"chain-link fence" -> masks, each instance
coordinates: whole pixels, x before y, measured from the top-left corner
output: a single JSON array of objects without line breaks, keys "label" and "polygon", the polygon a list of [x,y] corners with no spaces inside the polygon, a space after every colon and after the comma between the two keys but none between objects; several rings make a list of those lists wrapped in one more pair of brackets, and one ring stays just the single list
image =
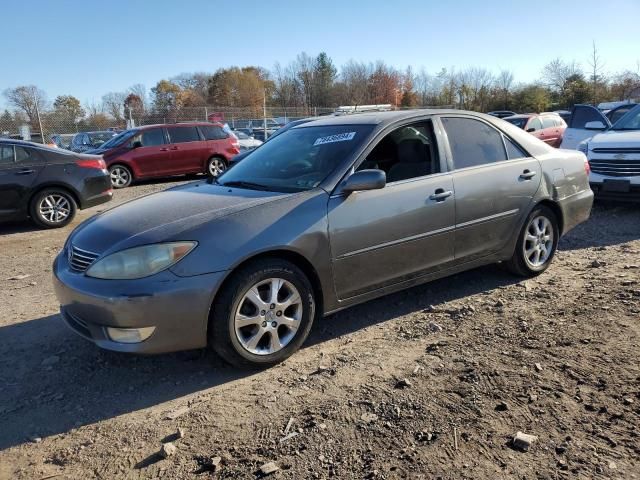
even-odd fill
[{"label": "chain-link fence", "polygon": [[[29,119],[17,113],[0,115],[0,137],[24,139],[42,143],[54,143],[67,148],[73,136],[80,132],[109,131],[119,131],[136,126],[196,121],[208,121],[226,123],[233,129],[250,128],[263,128],[265,122],[269,130],[276,124],[281,125],[300,118],[341,113],[352,113],[363,110],[362,106],[343,109],[328,107],[293,107],[289,108],[277,107],[241,108],[204,106],[202,107],[187,107],[162,112],[139,110],[126,111],[118,117],[101,112],[94,112],[82,118],[71,118],[63,113],[55,110],[39,112],[39,118]],[[390,105],[378,106],[380,110],[396,109]],[[451,108],[451,106],[425,107],[418,108]],[[376,109],[369,105],[367,109]]]}]

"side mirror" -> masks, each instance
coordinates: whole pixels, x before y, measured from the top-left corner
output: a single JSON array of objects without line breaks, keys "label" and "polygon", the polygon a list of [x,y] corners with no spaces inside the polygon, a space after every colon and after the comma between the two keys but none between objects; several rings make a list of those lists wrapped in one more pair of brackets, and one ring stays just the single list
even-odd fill
[{"label": "side mirror", "polygon": [[536,131],[536,129],[532,127],[530,129],[529,127],[526,131],[526,132],[531,133]]},{"label": "side mirror", "polygon": [[343,182],[342,190],[346,193],[351,193],[356,191],[360,191],[380,189],[384,188],[386,184],[386,174],[384,171],[377,169],[369,169],[355,172]]},{"label": "side mirror", "polygon": [[134,141],[132,144],[132,149],[136,149],[141,147],[143,146],[141,141],[137,140],[139,141]]},{"label": "side mirror", "polygon": [[595,121],[587,122],[585,125],[585,129],[590,130],[602,130],[606,129],[606,127],[603,122],[598,120],[599,121]]}]

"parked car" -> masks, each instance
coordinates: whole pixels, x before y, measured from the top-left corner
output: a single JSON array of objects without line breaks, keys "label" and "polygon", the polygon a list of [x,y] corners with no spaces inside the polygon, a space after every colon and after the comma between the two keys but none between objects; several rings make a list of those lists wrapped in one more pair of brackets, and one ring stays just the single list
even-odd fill
[{"label": "parked car", "polygon": [[76,134],[55,134],[51,136],[51,140],[54,145],[58,148],[69,149],[73,138]]},{"label": "parked car", "polygon": [[206,173],[214,177],[218,176],[226,169],[231,158],[240,152],[238,140],[224,130],[220,123],[191,122],[189,123],[150,125],[125,131],[108,141],[99,148],[89,153],[102,154],[109,170],[113,188],[125,188],[133,181],[144,178],[200,173]]},{"label": "parked car", "polygon": [[505,262],[514,273],[526,276],[538,275],[549,267],[561,236],[588,218],[593,200],[582,152],[556,150],[512,125],[489,115],[452,110],[413,110],[323,118],[291,128],[263,145],[219,178],[187,184],[138,199],[93,217],[73,232],[53,264],[54,282],[63,317],[71,329],[102,347],[123,352],[156,353],[210,346],[231,363],[251,367],[272,365],[288,357],[302,345],[317,317],[405,288],[493,262]]},{"label": "parked car", "polygon": [[80,153],[98,148],[117,134],[112,131],[95,131],[93,132],[81,132],[74,135],[68,149],[75,152]]},{"label": "parked car", "polygon": [[[268,142],[285,132],[294,127],[315,120],[320,117],[310,117],[291,121],[283,127],[278,130],[263,143],[263,145]],[[245,158],[245,157],[254,150],[248,150],[250,151],[245,151],[233,157],[229,162],[230,167],[236,164]]]},{"label": "parked car", "polygon": [[572,149],[576,149],[581,142],[591,137],[596,133],[610,127],[635,106],[635,103],[625,103],[607,111],[603,111],[590,105],[575,105],[572,111],[570,120],[561,144],[561,148]]},{"label": "parked car", "polygon": [[498,110],[500,111],[495,111],[487,112],[488,115],[490,115],[494,116],[498,118],[503,118],[512,116],[517,115],[516,112],[505,110]]},{"label": "parked car", "polygon": [[549,112],[550,113],[532,114],[526,114],[516,115],[504,118],[507,121],[531,134],[537,138],[554,147],[559,147],[561,143],[564,132],[567,126],[563,119],[557,113]]},{"label": "parked car", "polygon": [[235,135],[238,140],[239,147],[240,151],[249,151],[254,149],[263,144],[264,142],[257,139],[250,135],[249,135],[242,131],[232,131],[232,134]]},{"label": "parked car", "polygon": [[[640,104],[631,109],[611,127],[580,143],[578,149],[587,155],[590,166],[590,174],[589,179],[591,187],[597,197],[601,198],[621,200],[640,200]],[[594,124],[588,125],[594,129]]]},{"label": "parked car", "polygon": [[39,144],[18,140],[0,139],[0,220],[12,220],[29,217],[40,227],[49,228],[63,227],[72,221],[78,209],[85,209],[109,201],[113,195],[105,163],[100,156],[77,154],[63,149],[47,147]]}]

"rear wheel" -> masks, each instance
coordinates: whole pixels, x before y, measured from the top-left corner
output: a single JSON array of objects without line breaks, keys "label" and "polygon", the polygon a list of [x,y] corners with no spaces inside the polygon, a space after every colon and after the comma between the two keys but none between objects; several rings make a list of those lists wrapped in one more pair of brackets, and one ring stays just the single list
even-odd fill
[{"label": "rear wheel", "polygon": [[535,276],[545,271],[549,266],[555,254],[559,238],[559,231],[557,218],[554,211],[542,205],[536,207],[529,215],[520,233],[516,247],[512,257],[507,263],[507,267],[514,273],[521,276]]},{"label": "rear wheel", "polygon": [[40,226],[46,228],[59,228],[64,226],[73,220],[77,210],[77,205],[72,195],[67,190],[56,188],[49,188],[40,192],[33,197],[30,206],[30,215],[33,221]]},{"label": "rear wheel", "polygon": [[116,164],[109,167],[109,172],[112,186],[117,189],[127,187],[131,184],[132,180],[132,174],[131,170],[127,167],[123,165]]},{"label": "rear wheel", "polygon": [[211,157],[208,162],[207,171],[208,175],[215,178],[219,176],[227,169],[227,165],[225,160],[220,157]]},{"label": "rear wheel", "polygon": [[218,296],[212,310],[209,328],[209,339],[211,347],[226,361],[236,366],[257,368],[269,366],[279,363],[297,351],[308,336],[316,312],[313,289],[305,274],[297,267],[289,262],[277,259],[269,259],[254,263],[236,272]]}]

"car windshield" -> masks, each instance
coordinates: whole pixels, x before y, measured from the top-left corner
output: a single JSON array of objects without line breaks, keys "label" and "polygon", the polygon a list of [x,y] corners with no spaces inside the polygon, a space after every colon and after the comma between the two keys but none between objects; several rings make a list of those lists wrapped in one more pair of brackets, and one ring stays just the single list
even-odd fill
[{"label": "car windshield", "polygon": [[123,143],[134,135],[138,130],[128,130],[123,132],[122,132],[112,138],[101,145],[101,148],[112,148],[119,145]]},{"label": "car windshield", "polygon": [[248,139],[249,137],[246,133],[239,131],[233,131],[233,134],[239,139]]},{"label": "car windshield", "polygon": [[293,128],[266,143],[220,177],[217,181],[222,185],[261,190],[285,192],[295,192],[307,190],[317,187],[329,174],[358,148],[373,129],[373,125],[337,125],[333,126],[316,126]]},{"label": "car windshield", "polygon": [[89,133],[89,138],[92,145],[96,145],[97,146],[101,145],[113,137],[115,135],[111,132],[91,132],[93,133]]},{"label": "car windshield", "polygon": [[503,119],[522,129],[524,129],[525,126],[528,120],[528,117],[513,117],[509,118],[505,118]]},{"label": "car windshield", "polygon": [[611,130],[640,130],[640,104],[629,111],[614,124],[611,128]]}]

